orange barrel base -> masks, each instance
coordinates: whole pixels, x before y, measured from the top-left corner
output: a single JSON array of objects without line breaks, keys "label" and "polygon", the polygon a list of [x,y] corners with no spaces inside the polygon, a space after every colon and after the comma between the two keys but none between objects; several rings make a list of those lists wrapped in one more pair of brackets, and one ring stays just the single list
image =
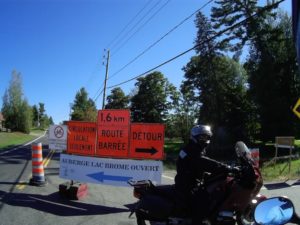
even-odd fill
[{"label": "orange barrel base", "polygon": [[39,186],[45,186],[47,183],[46,179],[42,180],[38,180],[37,178],[32,177],[29,182],[30,185]]}]

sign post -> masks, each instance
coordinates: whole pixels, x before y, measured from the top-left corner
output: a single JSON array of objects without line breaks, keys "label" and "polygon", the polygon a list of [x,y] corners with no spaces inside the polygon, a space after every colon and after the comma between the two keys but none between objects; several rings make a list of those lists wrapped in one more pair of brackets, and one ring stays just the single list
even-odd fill
[{"label": "sign post", "polygon": [[294,147],[294,140],[295,138],[291,136],[288,136],[284,137],[276,137],[275,142],[275,158],[274,156],[275,163],[278,156],[278,148],[285,148],[289,149],[289,173],[290,175],[291,164],[292,150]]}]

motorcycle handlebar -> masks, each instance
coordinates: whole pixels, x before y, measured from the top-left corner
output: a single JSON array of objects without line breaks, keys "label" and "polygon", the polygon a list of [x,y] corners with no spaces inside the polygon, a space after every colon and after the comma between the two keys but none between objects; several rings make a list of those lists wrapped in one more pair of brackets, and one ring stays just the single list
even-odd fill
[{"label": "motorcycle handlebar", "polygon": [[296,212],[294,212],[294,214],[290,222],[296,224],[300,224],[300,218]]}]

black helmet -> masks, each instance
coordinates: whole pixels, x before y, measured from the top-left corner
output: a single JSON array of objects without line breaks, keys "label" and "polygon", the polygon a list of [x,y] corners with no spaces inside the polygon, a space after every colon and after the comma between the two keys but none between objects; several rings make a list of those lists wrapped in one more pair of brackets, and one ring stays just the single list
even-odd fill
[{"label": "black helmet", "polygon": [[210,138],[211,140],[212,134],[211,127],[207,125],[196,125],[191,129],[191,133],[190,138],[193,142],[202,146],[205,147],[210,143]]}]

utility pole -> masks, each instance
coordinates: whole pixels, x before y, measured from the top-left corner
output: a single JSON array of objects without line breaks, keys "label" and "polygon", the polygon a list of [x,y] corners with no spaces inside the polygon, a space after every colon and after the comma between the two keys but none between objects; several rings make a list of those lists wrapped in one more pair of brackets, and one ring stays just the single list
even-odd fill
[{"label": "utility pole", "polygon": [[110,56],[110,52],[108,49],[107,54],[107,58],[106,67],[106,71],[104,83],[103,97],[103,101],[102,108],[103,110],[105,106],[106,90],[106,85],[108,77],[109,60]]}]

